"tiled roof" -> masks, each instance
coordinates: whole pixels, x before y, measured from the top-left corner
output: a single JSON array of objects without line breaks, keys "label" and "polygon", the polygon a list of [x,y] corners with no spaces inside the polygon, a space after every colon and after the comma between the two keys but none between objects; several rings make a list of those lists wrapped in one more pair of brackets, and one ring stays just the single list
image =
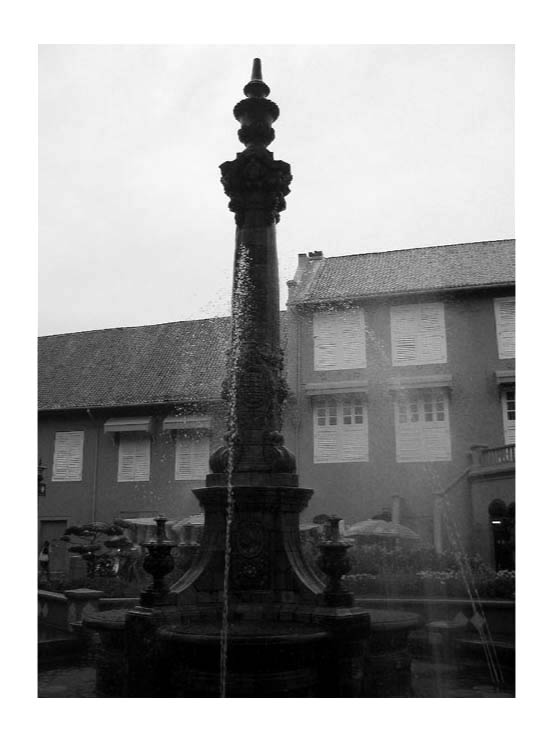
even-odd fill
[{"label": "tiled roof", "polygon": [[124,406],[195,400],[219,399],[225,367],[225,355],[230,329],[230,317],[178,322],[157,325],[99,330],[49,336],[39,338],[38,379],[39,410]]},{"label": "tiled roof", "polygon": [[[224,376],[231,324],[230,316],[146,326],[107,329],[40,337],[38,344],[38,411],[176,403],[218,400],[221,396],[221,387]],[[286,344],[286,329],[285,312],[280,313],[281,346]]]},{"label": "tiled roof", "polygon": [[299,284],[294,303],[327,301],[414,292],[429,292],[480,286],[514,284],[515,276],[515,240],[505,240],[469,243],[324,258],[320,263],[311,274],[311,280],[308,272]]}]

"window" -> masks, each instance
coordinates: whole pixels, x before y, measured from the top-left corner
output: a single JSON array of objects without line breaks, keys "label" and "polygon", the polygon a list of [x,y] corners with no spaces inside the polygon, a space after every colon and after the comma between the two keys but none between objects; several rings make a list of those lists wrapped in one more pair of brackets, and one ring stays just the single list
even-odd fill
[{"label": "window", "polygon": [[146,435],[129,433],[131,434],[121,434],[119,441],[118,482],[148,481],[150,478],[150,437]]},{"label": "window", "polygon": [[368,461],[368,433],[367,410],[366,404],[359,398],[346,398],[338,400],[332,396],[327,399],[318,399],[314,406],[314,463],[359,462]]},{"label": "window", "polygon": [[497,298],[494,302],[498,350],[498,357],[501,359],[515,358],[515,297],[507,297],[505,298]]},{"label": "window", "polygon": [[423,303],[419,304],[391,306],[391,330],[392,362],[394,366],[401,366],[443,363],[447,362],[446,337],[445,330],[444,307],[443,303]]},{"label": "window", "polygon": [[82,481],[84,431],[72,431],[68,432],[56,432],[55,439],[54,457],[52,471],[52,481]]},{"label": "window", "polygon": [[313,320],[314,350],[314,369],[318,371],[337,369],[353,369],[366,367],[365,333],[363,310],[334,311],[315,313]]},{"label": "window", "polygon": [[503,421],[504,431],[504,439],[506,445],[515,444],[515,424],[516,418],[515,395],[515,390],[514,387],[511,389],[506,389],[502,394]]},{"label": "window", "polygon": [[176,438],[175,455],[175,480],[203,480],[209,472],[209,460],[210,442],[208,436],[204,436],[196,437],[188,435],[184,436],[181,435]]},{"label": "window", "polygon": [[423,462],[446,461],[451,459],[451,450],[449,424],[448,401],[443,391],[434,391],[412,391],[397,398],[395,405],[396,446],[396,456],[397,462]]}]

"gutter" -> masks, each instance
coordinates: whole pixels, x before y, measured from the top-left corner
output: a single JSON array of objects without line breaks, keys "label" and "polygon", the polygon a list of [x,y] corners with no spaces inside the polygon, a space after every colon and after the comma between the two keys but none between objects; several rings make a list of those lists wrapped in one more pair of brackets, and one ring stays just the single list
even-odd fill
[{"label": "gutter", "polygon": [[381,299],[409,295],[431,295],[461,292],[508,288],[515,288],[515,281],[501,283],[479,284],[477,285],[469,284],[458,286],[454,286],[435,288],[428,287],[415,290],[400,290],[387,292],[367,293],[344,296],[337,296],[325,298],[309,298],[297,301],[291,301],[290,305],[299,307],[303,305],[310,306],[325,305],[331,303],[339,303],[359,301],[367,299]]}]

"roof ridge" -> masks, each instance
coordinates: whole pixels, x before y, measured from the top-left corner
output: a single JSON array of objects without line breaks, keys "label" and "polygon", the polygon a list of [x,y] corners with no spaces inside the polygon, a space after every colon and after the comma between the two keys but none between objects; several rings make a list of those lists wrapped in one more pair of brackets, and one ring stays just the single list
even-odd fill
[{"label": "roof ridge", "polygon": [[420,247],[414,247],[395,249],[390,249],[373,252],[367,252],[344,255],[336,255],[327,257],[323,257],[324,261],[331,260],[348,258],[360,256],[365,256],[389,253],[390,252],[401,252],[426,250],[435,249],[445,249],[458,246],[466,246],[466,247],[479,244],[497,244],[503,242],[514,242],[516,238],[512,237],[510,238],[491,240],[484,240],[472,242],[463,242],[441,245],[432,245]]}]

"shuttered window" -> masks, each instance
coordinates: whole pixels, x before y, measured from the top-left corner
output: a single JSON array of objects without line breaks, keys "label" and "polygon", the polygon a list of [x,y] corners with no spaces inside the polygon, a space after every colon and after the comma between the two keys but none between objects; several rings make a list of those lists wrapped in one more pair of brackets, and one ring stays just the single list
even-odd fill
[{"label": "shuttered window", "polygon": [[203,480],[209,472],[209,460],[210,442],[208,436],[203,436],[195,437],[190,435],[182,436],[177,436],[175,451],[175,480]]},{"label": "shuttered window", "polygon": [[395,306],[391,306],[391,330],[392,362],[394,366],[401,366],[446,363],[447,359],[444,307],[444,303],[421,303],[415,304]]},{"label": "shuttered window", "polygon": [[314,463],[355,462],[368,461],[368,433],[367,406],[358,398],[337,400],[333,398],[316,400],[314,407]]},{"label": "shuttered window", "polygon": [[84,431],[72,431],[68,432],[56,432],[55,439],[54,457],[52,469],[52,481],[82,481]]},{"label": "shuttered window", "polygon": [[504,391],[502,395],[504,434],[505,444],[515,444],[515,425],[516,417],[515,394],[515,389],[513,388]]},{"label": "shuttered window", "polygon": [[498,357],[501,359],[515,358],[515,297],[508,297],[506,298],[497,298],[494,302],[497,336],[498,352]]},{"label": "shuttered window", "polygon": [[150,440],[149,436],[140,434],[125,434],[121,433],[119,441],[118,482],[148,481],[150,478]]},{"label": "shuttered window", "polygon": [[313,323],[314,347],[314,369],[319,371],[337,369],[366,368],[365,331],[363,311],[359,309],[355,310],[320,312],[314,314]]},{"label": "shuttered window", "polygon": [[451,459],[451,450],[448,407],[447,397],[441,391],[430,391],[418,392],[414,391],[403,395],[395,401],[396,455],[397,462],[423,462],[446,461]]}]

